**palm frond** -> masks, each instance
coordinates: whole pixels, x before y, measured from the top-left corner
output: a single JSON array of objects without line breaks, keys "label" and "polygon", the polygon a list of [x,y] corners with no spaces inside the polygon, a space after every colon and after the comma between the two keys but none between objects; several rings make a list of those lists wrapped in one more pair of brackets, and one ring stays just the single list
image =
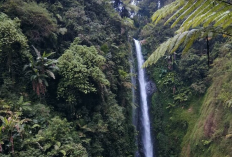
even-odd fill
[{"label": "palm frond", "polygon": [[183,46],[183,50],[182,52],[183,54],[187,52],[190,48],[192,46],[193,42],[199,38],[205,38],[208,34],[210,32],[214,30],[211,28],[201,28],[199,29],[193,29],[189,31],[186,31],[182,33],[180,33],[171,38],[170,38],[165,42],[160,45],[151,55],[145,62],[143,65],[143,67],[147,67],[151,65],[156,63],[161,57],[165,55],[165,53],[174,53],[181,45]]}]

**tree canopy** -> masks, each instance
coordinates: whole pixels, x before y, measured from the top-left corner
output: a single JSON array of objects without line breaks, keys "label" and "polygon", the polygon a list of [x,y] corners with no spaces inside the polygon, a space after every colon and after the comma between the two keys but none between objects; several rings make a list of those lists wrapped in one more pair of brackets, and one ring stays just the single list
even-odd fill
[{"label": "tree canopy", "polygon": [[104,57],[98,54],[97,50],[92,46],[90,47],[79,45],[79,38],[76,38],[68,50],[66,50],[64,54],[58,59],[58,66],[60,69],[60,73],[62,77],[62,78],[59,84],[58,91],[58,95],[62,97],[67,97],[67,102],[72,102],[77,99],[75,98],[76,92],[77,90],[86,94],[92,92],[96,92],[96,84],[107,85],[109,85],[109,83],[101,69],[105,61]]}]

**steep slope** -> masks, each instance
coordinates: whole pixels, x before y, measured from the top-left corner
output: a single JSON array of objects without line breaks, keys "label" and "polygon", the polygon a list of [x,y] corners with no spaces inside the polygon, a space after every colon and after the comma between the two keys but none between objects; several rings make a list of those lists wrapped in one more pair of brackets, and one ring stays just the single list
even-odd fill
[{"label": "steep slope", "polygon": [[[211,39],[210,33],[208,38],[196,40],[189,50],[185,54],[181,54],[184,48],[181,44],[172,54],[167,53],[159,59],[155,65],[148,68],[148,72],[156,84],[158,91],[153,95],[152,100],[153,130],[156,136],[156,142],[158,156],[162,157],[179,156],[200,156],[204,157],[213,156],[231,156],[231,144],[230,140],[231,130],[231,89],[231,46],[230,37],[222,38],[227,36],[220,34],[218,38]],[[143,44],[143,49],[144,55],[148,57],[161,43],[173,36],[173,31],[177,30],[179,26],[175,27],[171,29],[169,25],[163,26],[165,20],[170,17],[165,17],[158,26],[150,23],[143,27],[140,33],[140,38]],[[210,60],[208,60],[207,52],[210,50]],[[175,45],[175,41],[172,45],[168,45],[171,47]],[[159,54],[153,54],[159,57]],[[211,63],[209,67],[206,64]],[[207,48],[207,40],[209,44]]]},{"label": "steep slope", "polygon": [[231,156],[231,127],[232,122],[231,119],[231,98],[232,94],[231,89],[231,78],[232,74],[231,69],[231,42],[227,42],[220,45],[218,50],[219,56],[214,62],[208,76],[209,80],[211,84],[206,93],[200,109],[195,123],[193,129],[189,130],[186,135],[182,144],[183,148],[182,151],[181,156],[210,156],[214,157],[223,156]]}]

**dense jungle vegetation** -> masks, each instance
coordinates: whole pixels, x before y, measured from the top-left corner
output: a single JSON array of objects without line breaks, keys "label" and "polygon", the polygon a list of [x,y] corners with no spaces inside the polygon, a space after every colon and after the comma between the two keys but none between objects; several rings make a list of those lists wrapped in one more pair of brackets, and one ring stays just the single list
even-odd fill
[{"label": "dense jungle vegetation", "polygon": [[[149,79],[155,82],[157,90],[151,97],[151,107],[152,129],[154,133],[156,156],[161,157],[231,157],[232,135],[232,87],[232,63],[231,18],[232,2],[219,0],[160,0],[160,10],[158,0],[147,0],[139,1],[136,6],[131,5],[129,0],[47,0],[0,0],[0,145],[0,157],[57,157],[61,156],[80,157],[132,157],[137,149],[135,137],[138,133],[132,123],[132,103],[131,88],[135,88],[130,81],[130,77],[136,75],[131,73],[129,59],[134,50],[132,37],[139,39],[142,45],[143,54],[146,60],[145,65]],[[132,12],[136,13],[133,17],[129,16]]]},{"label": "dense jungle vegetation", "polygon": [[143,67],[148,67],[148,71],[151,77],[156,83],[158,91],[152,97],[153,129],[155,133],[157,145],[157,154],[161,157],[179,156],[184,157],[231,157],[231,129],[232,125],[231,116],[231,100],[232,96],[231,85],[231,27],[232,18],[231,15],[232,5],[231,1],[227,1],[215,0],[211,1],[207,0],[191,0],[187,1],[183,0],[176,0],[167,4],[157,11],[152,16],[152,22],[144,26],[140,34],[140,38],[143,39],[143,46],[145,54],[148,58]]},{"label": "dense jungle vegetation", "polygon": [[110,1],[100,0],[52,0],[48,1],[40,0],[33,1],[23,0],[9,0],[0,2],[0,96],[0,156],[30,157],[65,156],[81,157],[90,156],[133,156],[136,149],[135,142],[135,130],[131,122],[131,88],[128,57],[131,53],[131,47],[128,41],[128,30],[133,27],[130,20],[122,17],[114,9]]}]

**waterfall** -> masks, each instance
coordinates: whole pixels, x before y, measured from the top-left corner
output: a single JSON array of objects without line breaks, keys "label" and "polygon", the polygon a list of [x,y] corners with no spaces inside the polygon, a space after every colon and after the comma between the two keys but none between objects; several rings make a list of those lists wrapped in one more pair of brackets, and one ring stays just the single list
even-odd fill
[{"label": "waterfall", "polygon": [[144,62],[141,50],[141,47],[140,42],[134,39],[136,50],[138,65],[138,77],[140,89],[140,98],[141,118],[142,132],[141,139],[142,137],[143,151],[145,157],[153,157],[153,146],[151,134],[150,120],[149,115],[147,97],[146,86],[145,73],[144,69],[142,67],[143,62]]},{"label": "waterfall", "polygon": [[158,8],[159,10],[161,6],[161,2],[159,1],[158,1]]}]

